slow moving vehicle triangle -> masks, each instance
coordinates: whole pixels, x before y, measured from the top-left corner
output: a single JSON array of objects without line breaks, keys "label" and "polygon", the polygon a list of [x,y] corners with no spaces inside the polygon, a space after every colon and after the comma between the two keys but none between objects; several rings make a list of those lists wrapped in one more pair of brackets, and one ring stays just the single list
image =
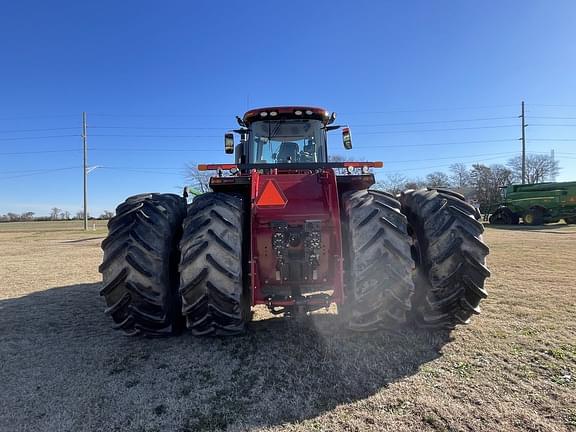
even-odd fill
[{"label": "slow moving vehicle triangle", "polygon": [[268,180],[263,189],[256,203],[258,207],[275,206],[285,206],[287,202],[286,198],[283,195],[274,181]]}]

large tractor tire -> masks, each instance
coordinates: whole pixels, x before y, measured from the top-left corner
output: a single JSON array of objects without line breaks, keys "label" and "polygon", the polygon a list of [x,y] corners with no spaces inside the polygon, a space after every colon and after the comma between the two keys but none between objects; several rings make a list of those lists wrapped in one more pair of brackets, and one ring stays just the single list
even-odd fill
[{"label": "large tractor tire", "polygon": [[412,315],[415,322],[418,326],[429,328],[453,328],[456,324],[469,323],[471,315],[480,313],[479,302],[488,296],[483,284],[490,273],[485,264],[489,249],[482,240],[483,226],[478,220],[480,215],[477,209],[465,202],[464,197],[451,191],[428,189],[406,191],[401,195],[402,211],[406,214],[415,243],[413,252],[417,263]]},{"label": "large tractor tire", "polygon": [[343,242],[345,254],[345,300],[341,310],[345,324],[350,329],[360,331],[370,331],[382,328],[387,329],[397,328],[407,322],[407,313],[411,308],[411,298],[414,290],[413,277],[415,266],[411,253],[412,240],[408,234],[406,217],[400,212],[400,204],[391,194],[372,190],[363,190],[344,194],[341,201]]},{"label": "large tractor tire", "polygon": [[107,307],[105,312],[110,315],[118,328],[130,335],[142,334],[146,336],[168,336],[178,332],[183,326],[183,319],[180,313],[180,301],[178,293],[178,244],[181,233],[181,226],[186,210],[186,201],[177,195],[151,193],[131,197],[117,207],[116,214],[108,223],[109,234],[102,244],[104,259],[98,270],[103,274],[103,284],[100,294],[105,297]]},{"label": "large tractor tire", "polygon": [[187,326],[196,336],[223,336],[243,333],[251,317],[251,301],[247,278],[247,243],[250,238],[244,238],[244,202],[241,196],[223,193],[211,192],[197,197],[188,208],[188,215],[184,222],[184,231],[180,246],[181,251],[180,274],[180,291],[182,299],[183,313],[186,318]]}]

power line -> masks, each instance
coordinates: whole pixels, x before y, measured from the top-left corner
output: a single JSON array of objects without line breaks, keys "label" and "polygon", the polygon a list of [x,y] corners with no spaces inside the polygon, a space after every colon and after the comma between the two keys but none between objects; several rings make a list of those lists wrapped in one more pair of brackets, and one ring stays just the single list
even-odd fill
[{"label": "power line", "polygon": [[148,130],[225,130],[230,129],[223,127],[222,128],[216,127],[151,127],[129,126],[89,126],[89,129],[125,129]]},{"label": "power line", "polygon": [[180,148],[176,149],[164,148],[151,148],[147,149],[137,148],[119,148],[91,147],[91,151],[99,151],[122,152],[184,152],[188,153],[209,152],[217,152],[221,153],[222,151],[220,148],[216,149],[190,149]]},{"label": "power line", "polygon": [[533,124],[533,123],[529,125],[532,126],[540,126],[538,127],[545,126],[543,127],[549,126],[556,127],[554,126],[569,127],[576,127],[576,124]]},{"label": "power line", "polygon": [[[179,113],[135,113],[131,114],[123,113],[89,113],[93,117],[121,117],[147,118],[151,117],[156,118],[194,118],[219,117],[234,118],[235,114],[223,113],[204,113],[200,114],[196,113],[185,114]],[[460,107],[433,107],[420,109],[402,109],[379,111],[368,111],[346,112],[340,114],[352,115],[377,114],[400,113],[426,112],[437,111],[449,111],[472,110],[477,110],[499,108],[506,108],[513,107],[516,105],[508,104],[501,105],[472,106]]]},{"label": "power line", "polygon": [[128,134],[130,135],[124,134],[92,134],[91,137],[119,137],[142,138],[222,138],[222,135],[203,135],[205,136],[197,135],[138,135]]},{"label": "power line", "polygon": [[10,133],[31,132],[49,131],[66,130],[76,130],[79,128],[75,127],[61,127],[57,128],[48,128],[30,129],[26,129],[4,130],[0,130],[0,133]]},{"label": "power line", "polygon": [[62,171],[74,169],[78,169],[80,167],[66,167],[64,168],[59,168],[49,169],[37,170],[36,172],[12,176],[4,177],[0,177],[0,180],[4,180],[23,177],[33,176],[41,174],[46,174],[46,173]]},{"label": "power line", "polygon": [[100,168],[112,169],[119,170],[125,170],[123,169],[130,170],[171,170],[173,171],[185,169],[185,167],[176,168],[174,167],[140,167],[120,166],[100,166]]},{"label": "power line", "polygon": [[128,118],[214,118],[218,117],[223,118],[234,118],[235,114],[194,114],[125,114],[117,113],[113,114],[105,113],[89,113],[93,117],[105,117]]},{"label": "power line", "polygon": [[71,135],[73,134],[69,135],[60,135],[44,136],[24,137],[16,137],[4,138],[0,138],[0,141],[8,141],[25,140],[46,139],[54,138],[73,137],[79,137],[81,136],[77,134]]},{"label": "power line", "polygon": [[[489,117],[481,118],[463,119],[441,120],[407,122],[403,122],[367,124],[355,124],[354,127],[390,126],[409,125],[432,124],[454,123],[483,121],[502,120],[515,119],[515,116],[507,116],[503,117]],[[90,129],[124,129],[147,130],[225,130],[230,127],[165,127],[157,126],[159,127],[145,126],[97,126],[89,126]]]},{"label": "power line", "polygon": [[529,105],[533,106],[550,107],[576,107],[576,105],[570,104],[536,104],[532,103]]},{"label": "power line", "polygon": [[564,117],[546,116],[530,116],[530,118],[539,119],[547,119],[564,120],[576,120],[576,117]]},{"label": "power line", "polygon": [[[91,151],[110,152],[132,152],[137,153],[172,152],[197,153],[203,153],[220,152],[220,149],[171,148],[140,148],[118,147],[91,147]],[[483,140],[448,142],[439,142],[415,144],[407,144],[358,146],[354,147],[360,149],[383,148],[392,148],[399,149],[407,147],[447,146],[457,145],[499,143],[504,142],[516,142],[516,138],[509,139]],[[76,149],[49,149],[34,151],[4,152],[0,152],[0,155],[23,155],[40,154],[59,153],[80,152],[83,150],[78,148]]]},{"label": "power line", "polygon": [[420,144],[409,144],[397,145],[399,144],[391,145],[381,145],[359,146],[354,147],[356,148],[392,148],[415,147],[438,146],[456,145],[477,144],[493,143],[504,142],[514,142],[518,140],[517,138],[513,138],[509,139],[483,140],[466,141],[448,142],[422,143]]},{"label": "power line", "polygon": [[390,131],[363,132],[355,133],[355,135],[372,135],[389,134],[412,133],[435,132],[466,130],[491,129],[502,128],[506,128],[517,127],[517,125],[499,125],[497,126],[482,126],[474,127],[452,128],[446,128],[428,129],[412,130]]},{"label": "power line", "polygon": [[0,116],[0,120],[11,120],[30,119],[35,119],[52,118],[75,117],[78,115],[76,114],[56,114],[54,115],[41,115],[23,116],[1,117]]},{"label": "power line", "polygon": [[403,163],[414,162],[427,161],[446,160],[450,160],[459,161],[463,159],[474,158],[485,156],[493,156],[500,155],[498,156],[507,155],[514,155],[519,152],[503,152],[501,153],[490,153],[471,155],[463,155],[446,157],[436,158],[415,159],[409,160],[394,160],[386,163],[394,163]]},{"label": "power line", "polygon": [[48,150],[34,151],[12,152],[4,152],[0,153],[0,155],[20,155],[39,154],[56,153],[77,152],[82,151],[82,149],[63,149],[61,150]]},{"label": "power line", "polygon": [[489,109],[496,108],[505,108],[514,107],[516,106],[511,104],[509,105],[501,105],[483,106],[463,107],[441,108],[435,108],[413,109],[392,110],[382,111],[368,111],[348,112],[344,112],[340,114],[347,115],[354,115],[377,114],[402,113],[428,112],[437,111],[448,111],[471,110]]},{"label": "power line", "polygon": [[384,126],[393,126],[408,125],[431,124],[453,123],[468,122],[483,121],[500,120],[504,120],[515,119],[518,117],[510,116],[505,117],[494,117],[484,118],[466,119],[444,120],[423,121],[411,122],[396,122],[392,123],[370,124],[353,124],[352,127],[361,127]]},{"label": "power line", "polygon": [[532,138],[528,140],[531,141],[562,141],[571,142],[576,141],[576,139],[568,138],[569,139],[559,138]]},{"label": "power line", "polygon": [[19,173],[24,173],[35,172],[44,171],[45,169],[43,168],[41,169],[22,170],[7,170],[9,171],[4,170],[0,170],[0,175],[4,174]]},{"label": "power line", "polygon": [[102,169],[120,171],[127,172],[131,172],[147,174],[156,174],[169,175],[173,176],[177,174],[178,173],[173,173],[169,172],[154,170],[143,169],[133,168],[123,168],[109,167],[103,166],[105,167],[101,167]]}]

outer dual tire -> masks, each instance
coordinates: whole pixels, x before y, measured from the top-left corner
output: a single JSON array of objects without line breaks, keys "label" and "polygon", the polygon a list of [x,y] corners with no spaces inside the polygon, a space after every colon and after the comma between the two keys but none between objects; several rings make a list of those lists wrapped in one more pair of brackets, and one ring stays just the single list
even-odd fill
[{"label": "outer dual tire", "polygon": [[407,217],[415,242],[414,249],[417,265],[415,284],[416,289],[413,301],[412,316],[418,326],[432,328],[452,328],[457,324],[468,323],[472,315],[480,313],[480,301],[488,296],[483,284],[490,273],[485,264],[489,249],[482,239],[483,225],[477,220],[481,217],[477,209],[467,203],[461,195],[447,190],[424,189],[406,191],[401,195],[402,211]]},{"label": "outer dual tire", "polygon": [[100,294],[105,297],[107,307],[105,312],[111,316],[116,327],[131,335],[141,334],[154,337],[167,336],[179,332],[183,325],[178,290],[177,268],[179,260],[178,243],[180,239],[182,222],[186,211],[186,201],[178,195],[150,193],[131,197],[117,207],[116,214],[108,223],[109,233],[107,237],[102,243],[104,258],[99,270],[104,278]]}]

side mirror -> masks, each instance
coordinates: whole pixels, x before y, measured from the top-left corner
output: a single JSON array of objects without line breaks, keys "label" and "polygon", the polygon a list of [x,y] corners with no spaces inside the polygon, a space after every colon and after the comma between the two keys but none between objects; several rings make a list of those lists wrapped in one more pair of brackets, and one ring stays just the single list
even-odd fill
[{"label": "side mirror", "polygon": [[350,150],[352,147],[352,141],[350,129],[348,127],[344,127],[342,130],[343,146],[344,144],[345,149]]},{"label": "side mirror", "polygon": [[234,152],[234,137],[233,133],[226,133],[225,136],[225,153],[228,154],[233,154]]}]

